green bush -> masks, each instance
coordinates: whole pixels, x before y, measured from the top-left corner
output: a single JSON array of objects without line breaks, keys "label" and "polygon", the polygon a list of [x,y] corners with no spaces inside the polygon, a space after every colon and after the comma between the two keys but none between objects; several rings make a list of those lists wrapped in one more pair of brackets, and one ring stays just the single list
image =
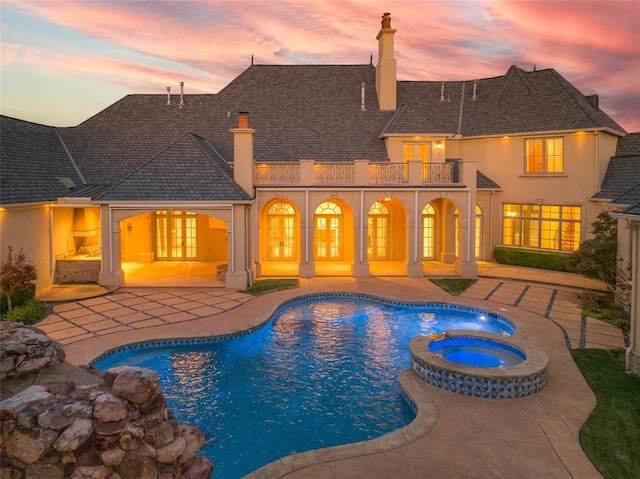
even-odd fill
[{"label": "green bush", "polygon": [[45,304],[33,298],[20,306],[14,307],[11,311],[4,313],[0,316],[2,321],[13,322],[21,322],[27,325],[32,324],[40,320],[45,313],[46,309]]},{"label": "green bush", "polygon": [[[36,287],[34,283],[30,283],[17,292],[12,299],[12,304],[14,308],[23,305],[34,298],[35,298]],[[2,291],[0,291],[0,312],[5,313],[8,309],[6,294]]]},{"label": "green bush", "polygon": [[567,255],[559,253],[524,250],[512,248],[496,247],[494,250],[494,258],[496,262],[503,264],[519,266],[558,271],[568,271],[567,266]]}]

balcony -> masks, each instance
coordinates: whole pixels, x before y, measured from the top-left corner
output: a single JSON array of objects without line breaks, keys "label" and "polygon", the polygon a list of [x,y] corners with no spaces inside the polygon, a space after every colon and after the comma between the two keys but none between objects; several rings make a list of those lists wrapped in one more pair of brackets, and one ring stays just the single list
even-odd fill
[{"label": "balcony", "polygon": [[458,184],[460,163],[437,163],[423,164],[419,162],[400,163],[382,162],[373,163],[366,160],[359,160],[352,162],[316,162],[312,160],[302,160],[298,162],[263,162],[255,164],[255,186],[408,186],[449,186]]}]

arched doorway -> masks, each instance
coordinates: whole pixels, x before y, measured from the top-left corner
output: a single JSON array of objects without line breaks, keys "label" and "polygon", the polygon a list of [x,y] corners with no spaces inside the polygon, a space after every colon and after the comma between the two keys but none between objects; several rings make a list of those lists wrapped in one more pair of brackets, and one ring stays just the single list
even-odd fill
[{"label": "arched doorway", "polygon": [[437,230],[436,211],[433,205],[429,202],[424,208],[422,212],[423,241],[422,250],[422,259],[426,261],[433,261],[437,259]]},{"label": "arched doorway", "polygon": [[389,260],[390,226],[390,215],[389,210],[385,204],[377,200],[369,209],[368,218],[367,253],[369,261],[376,261]]},{"label": "arched doorway", "polygon": [[299,213],[293,203],[286,199],[279,198],[269,202],[262,208],[259,219],[260,225],[259,257],[260,261],[259,276],[297,276],[299,272],[300,249],[299,226]]},{"label": "arched doorway", "polygon": [[324,201],[315,210],[314,220],[315,230],[314,228],[315,248],[314,246],[315,259],[319,261],[339,261],[343,260],[343,238],[344,234],[343,227],[343,215],[342,208],[336,203],[332,201]]}]

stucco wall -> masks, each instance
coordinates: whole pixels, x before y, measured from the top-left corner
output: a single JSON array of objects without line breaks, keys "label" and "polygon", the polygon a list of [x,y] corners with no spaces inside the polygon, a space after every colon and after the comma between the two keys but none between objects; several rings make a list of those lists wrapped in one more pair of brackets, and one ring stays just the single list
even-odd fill
[{"label": "stucco wall", "polygon": [[[51,230],[51,207],[47,205],[40,205],[31,207],[5,208],[0,208],[0,259],[5,262],[8,251],[8,246],[11,246],[15,254],[22,248],[37,270],[39,278],[35,281],[37,290],[50,286],[53,281],[54,263],[52,255]],[[63,248],[61,244],[54,244],[54,251]]]}]

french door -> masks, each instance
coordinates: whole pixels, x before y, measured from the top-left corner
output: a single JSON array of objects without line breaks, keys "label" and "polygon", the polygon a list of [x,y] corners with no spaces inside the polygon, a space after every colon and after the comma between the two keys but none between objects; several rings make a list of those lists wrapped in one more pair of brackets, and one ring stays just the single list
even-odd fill
[{"label": "french door", "polygon": [[197,259],[197,216],[195,212],[172,211],[158,211],[155,215],[155,260],[193,260]]}]

